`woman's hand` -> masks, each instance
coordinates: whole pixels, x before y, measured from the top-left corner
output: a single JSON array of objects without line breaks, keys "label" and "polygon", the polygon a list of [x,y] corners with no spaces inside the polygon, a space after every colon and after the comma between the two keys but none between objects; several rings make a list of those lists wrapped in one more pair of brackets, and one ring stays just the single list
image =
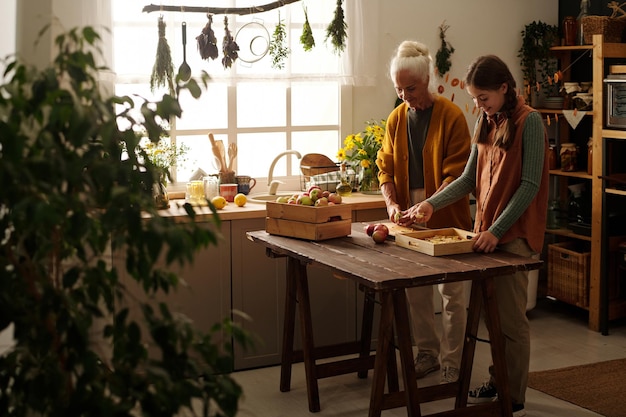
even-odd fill
[{"label": "woman's hand", "polygon": [[397,204],[391,204],[387,206],[387,210],[389,218],[392,222],[397,223],[398,223],[396,220],[401,214],[402,213],[399,205]]},{"label": "woman's hand", "polygon": [[499,239],[492,234],[492,233],[488,231],[480,232],[473,238],[475,242],[472,249],[476,252],[492,253],[496,249]]}]

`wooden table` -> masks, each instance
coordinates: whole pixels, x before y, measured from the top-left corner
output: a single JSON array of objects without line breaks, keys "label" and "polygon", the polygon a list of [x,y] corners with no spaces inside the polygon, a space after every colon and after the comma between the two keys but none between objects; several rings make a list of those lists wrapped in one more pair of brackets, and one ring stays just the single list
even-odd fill
[{"label": "wooden table", "polygon": [[[309,410],[314,413],[320,410],[318,379],[357,371],[362,378],[370,367],[374,368],[369,411],[369,417],[379,417],[384,409],[407,407],[408,417],[421,416],[420,403],[455,397],[455,409],[435,414],[439,416],[512,416],[511,403],[506,370],[502,337],[494,289],[494,280],[500,275],[539,268],[542,262],[502,252],[487,254],[474,253],[434,257],[397,246],[392,242],[377,244],[363,232],[363,223],[353,223],[351,236],[316,242],[271,235],[263,231],[248,232],[248,237],[253,241],[266,246],[269,256],[288,256],[287,286],[284,323],[280,389],[285,392],[290,390],[291,366],[298,356],[293,347],[296,303],[298,307],[302,334],[302,353],[305,369]],[[471,280],[472,286],[460,374],[458,382],[418,388],[414,369],[409,312],[405,292],[405,288]],[[335,276],[353,280],[365,291],[364,324],[361,341],[347,346],[316,347],[314,343],[306,266],[312,264],[332,269]],[[499,401],[466,407],[481,309],[483,305],[496,378],[499,382]],[[373,305],[373,296],[379,296],[381,308],[377,349],[374,357],[369,354]],[[399,390],[396,370],[394,345],[399,351],[404,391]],[[317,364],[316,359],[340,356],[348,353],[359,353],[358,357]],[[388,379],[388,392],[385,392],[385,379]]]}]

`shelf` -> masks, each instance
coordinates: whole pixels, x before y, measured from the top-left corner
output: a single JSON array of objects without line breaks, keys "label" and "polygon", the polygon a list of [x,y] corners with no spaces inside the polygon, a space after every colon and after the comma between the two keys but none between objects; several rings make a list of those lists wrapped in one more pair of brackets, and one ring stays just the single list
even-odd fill
[{"label": "shelf", "polygon": [[626,130],[602,129],[602,137],[610,139],[626,139]]},{"label": "shelf", "polygon": [[561,52],[582,51],[589,51],[593,49],[593,44],[588,44],[590,45],[585,45],[563,46],[555,46],[550,48],[551,51],[556,52]]},{"label": "shelf", "polygon": [[591,237],[574,233],[572,230],[564,228],[560,228],[558,229],[546,229],[546,233],[549,234],[561,236],[565,237],[579,239],[577,240],[591,241]]},{"label": "shelf", "polygon": [[[536,108],[535,110],[542,114],[563,114],[563,109],[556,109],[540,108]],[[592,110],[588,111],[578,111],[585,113],[585,116],[593,116],[594,112]]]},{"label": "shelf", "polygon": [[592,179],[592,176],[586,173],[588,172],[584,171],[563,171],[560,169],[549,170],[550,175],[561,176],[577,178],[586,179]]},{"label": "shelf", "polygon": [[608,188],[604,191],[608,194],[612,194],[617,195],[626,196],[626,191],[624,190],[616,189],[612,188]]}]

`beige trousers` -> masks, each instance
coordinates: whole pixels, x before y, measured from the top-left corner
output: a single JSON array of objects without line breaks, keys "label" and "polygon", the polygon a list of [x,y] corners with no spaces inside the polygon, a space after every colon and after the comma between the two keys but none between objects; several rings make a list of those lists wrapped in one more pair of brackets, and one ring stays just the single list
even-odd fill
[{"label": "beige trousers", "polygon": [[[436,331],[433,295],[433,287],[419,287],[407,289],[406,292],[411,314],[413,337],[418,353],[426,353],[439,359],[442,367],[449,367],[460,368],[461,359],[465,333],[466,317],[467,317],[465,287],[463,282],[440,284],[436,286],[442,300],[441,318],[442,324],[441,337]],[[413,189],[411,193],[411,203],[415,204],[422,201],[425,197],[423,189]]]},{"label": "beige trousers", "polygon": [[[526,314],[528,279],[528,272],[520,271],[512,275],[498,276],[495,280],[495,288],[499,314],[504,341],[504,346],[508,377],[512,401],[517,404],[524,404],[528,378],[530,354],[530,333],[529,324]],[[497,247],[502,250],[527,257],[536,256],[524,239],[517,239]],[[494,378],[493,366],[489,367],[491,383],[497,387],[497,382]]]},{"label": "beige trousers", "polygon": [[441,338],[436,331],[433,295],[433,286],[411,288],[406,290],[408,302],[410,307],[414,342],[419,353],[426,353],[440,359],[441,367],[453,367],[459,369],[461,360],[465,331],[467,313],[466,308],[465,286],[463,282],[438,284],[437,289],[441,295],[442,301],[442,310],[441,317],[442,327]]}]

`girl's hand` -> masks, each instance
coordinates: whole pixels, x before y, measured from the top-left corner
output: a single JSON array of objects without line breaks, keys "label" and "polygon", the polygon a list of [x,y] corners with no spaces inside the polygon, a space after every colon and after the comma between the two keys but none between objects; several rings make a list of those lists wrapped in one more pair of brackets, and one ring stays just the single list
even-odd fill
[{"label": "girl's hand", "polygon": [[430,220],[434,211],[433,206],[429,203],[424,201],[417,205],[413,206],[407,211],[411,213],[410,214],[413,223],[425,223]]},{"label": "girl's hand", "polygon": [[472,249],[476,252],[480,252],[489,253],[494,252],[497,246],[499,239],[492,234],[492,233],[488,231],[480,232],[473,238],[475,242]]}]

